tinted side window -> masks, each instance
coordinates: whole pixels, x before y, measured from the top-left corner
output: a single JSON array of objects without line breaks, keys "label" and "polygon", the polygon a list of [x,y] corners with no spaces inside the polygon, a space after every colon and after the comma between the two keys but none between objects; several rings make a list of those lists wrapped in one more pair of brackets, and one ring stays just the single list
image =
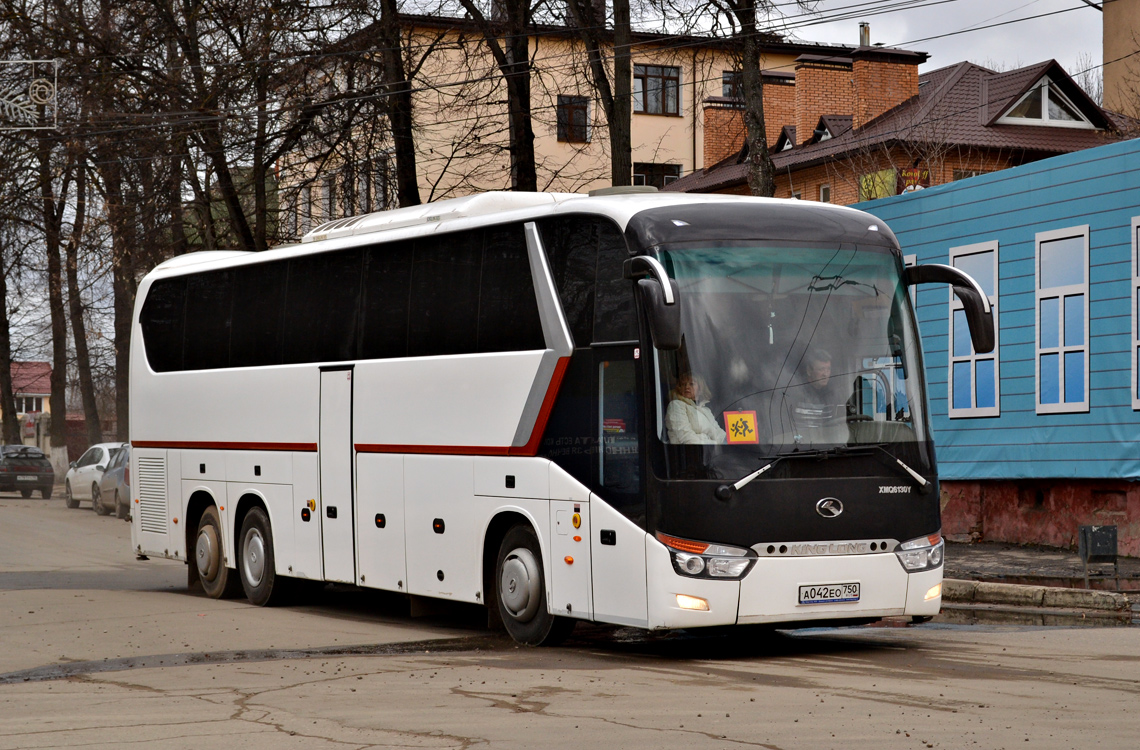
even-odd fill
[{"label": "tinted side window", "polygon": [[184,360],[184,369],[191,370],[223,368],[228,366],[232,293],[232,272],[227,270],[196,275],[187,278]]},{"label": "tinted side window", "polygon": [[282,355],[282,322],[287,264],[282,261],[241,267],[234,270],[234,289],[230,351],[230,367],[262,366],[280,364]]},{"label": "tinted side window", "polygon": [[541,233],[551,269],[576,347],[587,346],[593,342],[627,341],[637,339],[637,332],[632,283],[624,278],[624,264],[628,251],[623,237],[612,222],[600,218],[585,216],[567,216],[540,221]]},{"label": "tinted side window", "polygon": [[409,295],[411,282],[413,242],[401,242],[373,247],[366,252],[362,309],[362,328],[360,358],[365,359],[408,357]]},{"label": "tinted side window", "polygon": [[140,320],[147,359],[152,369],[157,372],[179,371],[183,366],[183,331],[186,283],[185,277],[157,281],[151,286],[140,314]]},{"label": "tinted side window", "polygon": [[482,247],[482,232],[469,232],[419,239],[415,241],[410,297],[409,356],[426,356],[470,353],[477,350],[477,309]]},{"label": "tinted side window", "polygon": [[638,335],[633,293],[633,282],[624,278],[624,262],[630,255],[623,236],[618,231],[616,226],[607,221],[597,221],[595,225],[598,245],[597,281],[594,322],[594,342],[632,341],[637,339]]},{"label": "tinted side window", "polygon": [[349,360],[355,357],[358,312],[364,252],[359,249],[294,258],[290,261],[286,298],[283,360],[286,364]]},{"label": "tinted side window", "polygon": [[487,229],[485,234],[479,299],[478,334],[478,351],[483,352],[521,351],[543,349],[545,345],[524,234],[520,225]]},{"label": "tinted side window", "polygon": [[576,347],[588,346],[592,340],[594,306],[594,288],[597,260],[597,248],[592,240],[594,234],[591,220],[580,217],[559,217],[539,222],[543,244],[548,257],[548,261],[562,304],[564,314]]}]

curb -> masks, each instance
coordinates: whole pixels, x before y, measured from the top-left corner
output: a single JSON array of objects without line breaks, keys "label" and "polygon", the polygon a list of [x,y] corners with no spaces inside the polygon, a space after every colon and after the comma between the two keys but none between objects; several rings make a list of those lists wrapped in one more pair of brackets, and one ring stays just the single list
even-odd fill
[{"label": "curb", "polygon": [[945,602],[984,604],[1051,609],[1078,609],[1117,612],[1129,611],[1132,603],[1126,594],[1106,591],[983,582],[954,579],[945,579],[943,583],[942,596]]}]

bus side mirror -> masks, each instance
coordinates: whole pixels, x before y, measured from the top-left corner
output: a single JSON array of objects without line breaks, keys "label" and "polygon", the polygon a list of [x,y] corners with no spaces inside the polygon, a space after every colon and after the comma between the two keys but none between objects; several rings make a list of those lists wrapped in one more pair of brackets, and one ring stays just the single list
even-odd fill
[{"label": "bus side mirror", "polygon": [[670,279],[659,261],[649,256],[636,256],[625,261],[624,268],[624,278],[629,279],[637,279],[641,293],[640,297],[648,319],[652,341],[655,348],[662,351],[675,351],[681,347],[681,329],[679,295],[679,290],[675,281]]},{"label": "bus side mirror", "polygon": [[973,347],[976,353],[987,353],[993,351],[995,344],[995,333],[993,315],[988,297],[977,281],[959,269],[941,264],[926,264],[907,268],[904,278],[907,285],[915,285],[923,283],[946,283],[951,285],[955,294],[962,303],[969,328]]},{"label": "bus side mirror", "polygon": [[[650,332],[654,347],[660,351],[675,351],[681,347],[681,324],[679,303],[666,304],[663,286],[655,279],[644,278],[637,280],[649,324]],[[674,300],[676,300],[678,291],[675,281],[668,279]]]}]

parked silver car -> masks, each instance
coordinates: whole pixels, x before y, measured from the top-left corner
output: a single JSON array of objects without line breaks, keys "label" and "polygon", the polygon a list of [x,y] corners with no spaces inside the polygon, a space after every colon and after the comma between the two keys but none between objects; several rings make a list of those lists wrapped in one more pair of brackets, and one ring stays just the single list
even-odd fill
[{"label": "parked silver car", "polygon": [[68,508],[77,508],[80,500],[91,499],[94,508],[98,503],[100,491],[99,482],[107,466],[113,457],[113,453],[122,448],[125,443],[102,443],[91,446],[77,461],[71,463],[68,471],[65,476],[65,486],[66,504]]},{"label": "parked silver car", "polygon": [[100,480],[98,496],[93,498],[92,505],[94,511],[100,515],[107,515],[113,508],[118,518],[125,519],[130,517],[130,493],[129,480],[130,444],[125,444],[122,448],[115,451]]}]

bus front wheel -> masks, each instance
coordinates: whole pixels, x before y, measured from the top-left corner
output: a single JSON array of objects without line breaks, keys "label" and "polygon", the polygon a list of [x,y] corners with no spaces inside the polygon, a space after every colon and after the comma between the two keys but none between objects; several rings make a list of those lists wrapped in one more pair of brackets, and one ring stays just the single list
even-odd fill
[{"label": "bus front wheel", "polygon": [[565,639],[574,627],[574,620],[554,616],[548,611],[540,549],[536,534],[528,524],[517,524],[509,530],[500,545],[495,574],[497,604],[500,616],[509,635],[517,642],[528,645],[555,645]]},{"label": "bus front wheel", "polygon": [[276,578],[271,526],[268,516],[261,507],[252,507],[247,514],[243,522],[240,536],[239,569],[242,586],[249,601],[258,606],[265,606],[276,603],[280,597],[283,581]]},{"label": "bus front wheel", "polygon": [[211,505],[205,509],[200,519],[195,543],[194,560],[204,592],[209,596],[217,599],[234,597],[240,590],[235,577],[225,564],[222,546],[222,527],[219,514],[216,506]]}]

